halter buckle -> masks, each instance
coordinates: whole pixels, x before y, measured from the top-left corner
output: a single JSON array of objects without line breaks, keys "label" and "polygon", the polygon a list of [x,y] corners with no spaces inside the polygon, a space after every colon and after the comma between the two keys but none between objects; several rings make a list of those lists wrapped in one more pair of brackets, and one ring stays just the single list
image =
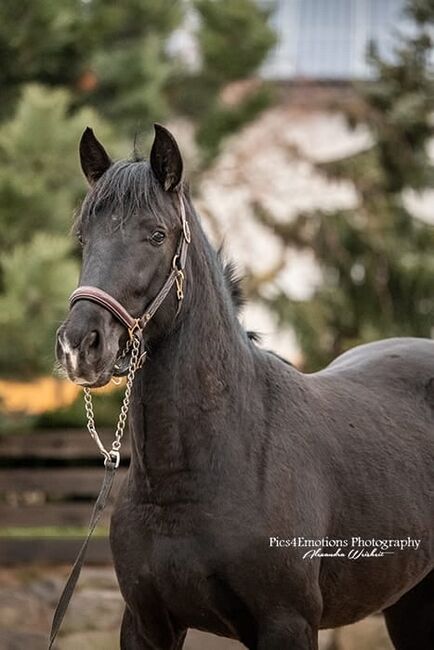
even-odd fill
[{"label": "halter buckle", "polygon": [[177,253],[176,253],[173,258],[172,263],[172,268],[176,271],[180,272],[182,270],[178,265],[180,262],[180,255]]},{"label": "halter buckle", "polygon": [[189,226],[187,219],[184,218],[182,224],[184,237],[187,243],[190,243],[191,241],[191,234]]},{"label": "halter buckle", "polygon": [[184,293],[183,288],[184,287],[185,275],[183,271],[179,269],[175,279],[177,291],[177,297],[178,301],[182,301],[184,297]]}]

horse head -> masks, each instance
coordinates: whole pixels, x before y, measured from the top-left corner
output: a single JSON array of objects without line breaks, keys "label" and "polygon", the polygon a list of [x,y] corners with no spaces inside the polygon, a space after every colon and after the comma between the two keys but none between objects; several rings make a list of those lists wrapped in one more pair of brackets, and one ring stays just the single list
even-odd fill
[{"label": "horse head", "polygon": [[133,330],[137,328],[144,344],[168,333],[175,320],[183,295],[184,268],[190,233],[186,218],[182,177],[183,163],[177,143],[169,131],[160,125],[155,125],[155,135],[149,161],[137,159],[113,162],[90,128],[85,129],[80,142],[80,157],[82,169],[89,184],[89,191],[82,205],[75,227],[76,235],[82,247],[82,263],[78,289],[73,293],[69,315],[56,333],[56,357],[73,382],[89,387],[103,386],[116,374],[124,374],[127,344]]}]

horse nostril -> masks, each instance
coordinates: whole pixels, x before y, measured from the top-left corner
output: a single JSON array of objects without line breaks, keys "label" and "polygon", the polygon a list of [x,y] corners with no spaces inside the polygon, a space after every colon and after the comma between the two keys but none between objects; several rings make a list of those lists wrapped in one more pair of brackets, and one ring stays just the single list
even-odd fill
[{"label": "horse nostril", "polygon": [[100,336],[98,331],[94,330],[90,333],[89,337],[88,344],[89,349],[96,349],[98,346],[100,342]]}]

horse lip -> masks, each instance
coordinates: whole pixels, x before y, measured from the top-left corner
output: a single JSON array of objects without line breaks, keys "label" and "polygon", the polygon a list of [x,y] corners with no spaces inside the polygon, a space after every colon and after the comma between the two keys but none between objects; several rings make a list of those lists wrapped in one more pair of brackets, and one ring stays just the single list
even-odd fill
[{"label": "horse lip", "polygon": [[90,385],[88,380],[84,378],[80,377],[75,377],[73,380],[74,383],[84,387],[86,387]]},{"label": "horse lip", "polygon": [[113,372],[113,376],[118,377],[126,376],[128,374],[131,356],[131,354],[129,353],[122,356],[118,356],[115,362]]},{"label": "horse lip", "polygon": [[74,382],[83,388],[98,388],[104,386],[109,383],[112,376],[111,374],[106,374],[104,373],[98,377],[95,381],[89,382],[81,378],[79,378],[81,381],[74,380]]}]

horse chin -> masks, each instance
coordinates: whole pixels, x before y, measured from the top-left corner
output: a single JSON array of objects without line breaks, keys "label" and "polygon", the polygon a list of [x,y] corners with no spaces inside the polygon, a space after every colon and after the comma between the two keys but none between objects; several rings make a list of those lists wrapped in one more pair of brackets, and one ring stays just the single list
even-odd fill
[{"label": "horse chin", "polygon": [[96,378],[91,380],[80,377],[73,378],[72,381],[76,384],[84,388],[98,388],[107,385],[110,381],[114,373],[108,372],[104,372]]}]

